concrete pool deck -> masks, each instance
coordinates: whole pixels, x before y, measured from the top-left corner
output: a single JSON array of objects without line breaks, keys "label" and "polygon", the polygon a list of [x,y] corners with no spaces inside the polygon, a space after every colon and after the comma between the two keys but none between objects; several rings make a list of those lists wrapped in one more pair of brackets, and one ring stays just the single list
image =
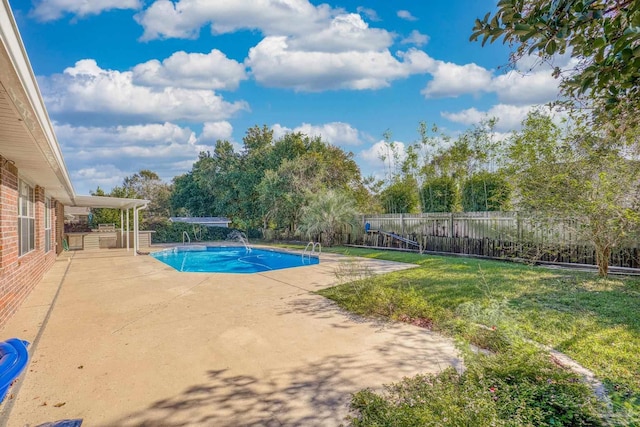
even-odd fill
[{"label": "concrete pool deck", "polygon": [[[0,341],[15,336],[32,342],[30,363],[20,381],[10,389],[8,397],[0,407],[0,425],[24,427],[64,419],[82,418],[87,426],[339,426],[348,414],[349,394],[366,387],[376,388],[417,373],[434,372],[459,363],[453,341],[411,325],[367,320],[342,311],[330,301],[312,292],[336,284],[335,269],[347,258],[330,254],[322,255],[319,265],[246,275],[195,273],[181,273],[147,255],[135,257],[122,249],[64,253],[0,333]],[[380,274],[414,266],[378,260],[358,259],[361,264]]]}]

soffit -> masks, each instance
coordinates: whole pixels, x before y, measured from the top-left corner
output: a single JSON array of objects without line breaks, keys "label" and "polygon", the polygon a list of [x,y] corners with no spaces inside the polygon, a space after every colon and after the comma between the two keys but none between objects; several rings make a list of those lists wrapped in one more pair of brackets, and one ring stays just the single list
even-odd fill
[{"label": "soffit", "polygon": [[7,161],[13,162],[18,169],[20,177],[35,185],[43,187],[47,195],[53,197],[67,205],[73,204],[74,192],[52,125],[50,121],[12,14],[7,2],[3,0],[0,9],[0,155]]}]

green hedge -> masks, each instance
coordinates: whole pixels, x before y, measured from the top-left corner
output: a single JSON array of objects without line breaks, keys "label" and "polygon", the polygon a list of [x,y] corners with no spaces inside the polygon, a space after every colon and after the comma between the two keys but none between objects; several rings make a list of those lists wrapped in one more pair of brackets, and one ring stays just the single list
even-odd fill
[{"label": "green hedge", "polygon": [[[152,235],[152,239],[153,243],[181,243],[183,240],[183,232],[188,232],[191,242],[198,241],[216,241],[225,240],[230,232],[235,230],[234,228],[214,227],[199,226],[185,223],[174,223],[167,220],[148,224],[147,229],[155,231]],[[194,230],[196,235],[194,237]]]},{"label": "green hedge", "polygon": [[500,175],[494,173],[482,172],[472,176],[472,177],[465,181],[462,191],[462,207],[465,212],[500,211],[509,209],[510,193],[511,193],[509,185],[505,179]]},{"label": "green hedge", "polygon": [[418,205],[418,200],[416,192],[417,183],[412,179],[406,179],[408,180],[394,182],[383,190],[380,195],[380,201],[383,207],[385,213],[411,213],[415,212]]},{"label": "green hedge", "polygon": [[455,181],[453,178],[447,177],[442,177],[427,181],[423,186],[421,192],[421,199],[423,212],[454,212],[455,210],[458,199],[458,193]]}]

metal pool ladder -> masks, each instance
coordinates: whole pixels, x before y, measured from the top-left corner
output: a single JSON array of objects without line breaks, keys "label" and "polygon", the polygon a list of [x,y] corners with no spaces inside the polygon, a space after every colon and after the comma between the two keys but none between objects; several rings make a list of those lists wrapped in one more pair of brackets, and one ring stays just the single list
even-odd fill
[{"label": "metal pool ladder", "polygon": [[[310,261],[311,256],[315,256],[319,257],[321,253],[322,249],[321,244],[317,242],[310,241],[306,246],[303,252],[302,256],[302,260],[304,260],[305,256],[305,254]],[[317,247],[317,251],[316,253],[316,249]]]},{"label": "metal pool ladder", "polygon": [[191,241],[189,235],[186,231],[183,231],[182,242],[184,246],[185,244],[185,236],[186,238],[186,242],[187,240],[190,245],[191,243]]}]

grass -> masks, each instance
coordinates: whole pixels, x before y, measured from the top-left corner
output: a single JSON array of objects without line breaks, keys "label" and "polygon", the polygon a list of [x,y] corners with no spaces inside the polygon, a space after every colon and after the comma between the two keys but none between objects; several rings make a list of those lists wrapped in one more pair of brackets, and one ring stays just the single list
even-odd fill
[{"label": "grass", "polygon": [[324,250],[349,255],[413,263],[417,268],[347,283],[321,291],[322,295],[332,299],[347,310],[364,315],[385,317],[429,326],[433,329],[495,351],[505,350],[514,337],[529,339],[552,347],[566,354],[593,372],[603,381],[614,404],[615,411],[628,425],[640,415],[640,279],[627,277],[598,278],[595,274],[564,270],[558,270],[512,263],[455,257],[425,256],[419,254],[351,248],[324,248]]}]

